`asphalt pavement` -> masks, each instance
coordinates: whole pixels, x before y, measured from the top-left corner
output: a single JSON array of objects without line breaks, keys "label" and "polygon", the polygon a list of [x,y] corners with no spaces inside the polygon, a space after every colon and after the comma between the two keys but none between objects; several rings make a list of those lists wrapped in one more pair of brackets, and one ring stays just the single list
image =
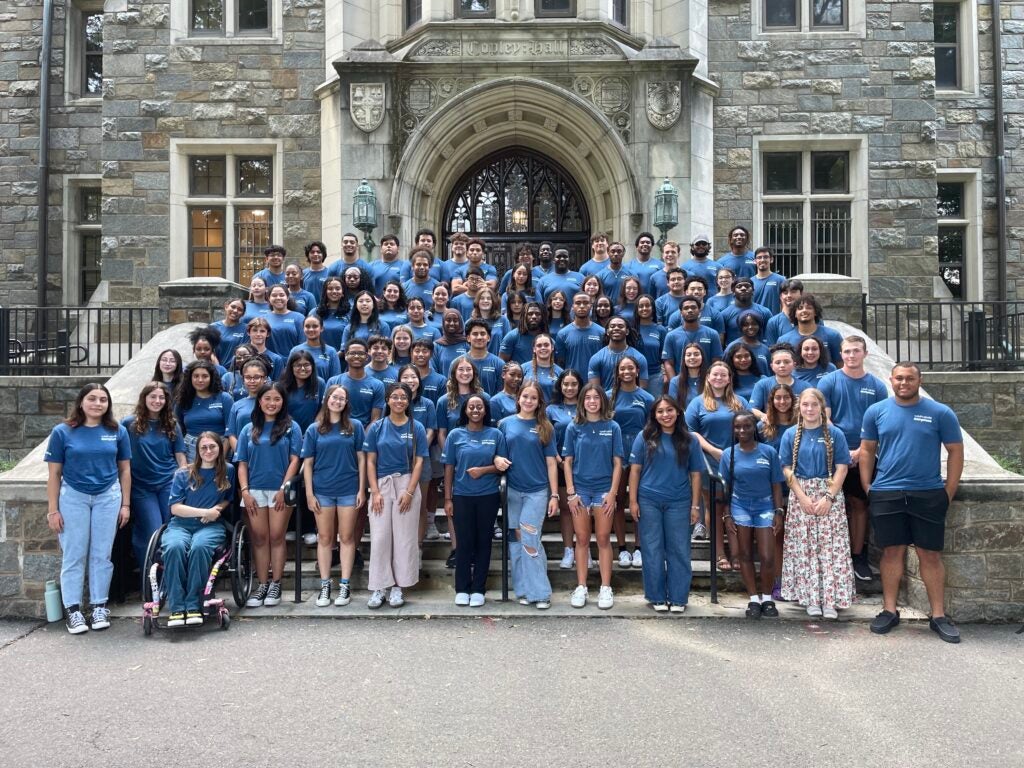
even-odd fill
[{"label": "asphalt pavement", "polygon": [[251,766],[788,766],[1023,766],[1024,753],[1024,637],[1009,626],[964,626],[961,646],[943,644],[923,622],[907,623],[886,637],[872,636],[866,624],[728,619],[598,620],[527,617],[500,618],[339,620],[300,618],[238,618],[227,632],[205,627],[143,637],[137,620],[116,619],[109,631],[72,637],[59,625],[0,621],[0,767],[172,765]]}]

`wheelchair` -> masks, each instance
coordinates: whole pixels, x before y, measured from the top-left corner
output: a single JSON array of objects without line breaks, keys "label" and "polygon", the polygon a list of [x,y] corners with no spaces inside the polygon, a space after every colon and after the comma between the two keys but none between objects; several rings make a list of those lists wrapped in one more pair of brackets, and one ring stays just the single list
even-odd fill
[{"label": "wheelchair", "polygon": [[[234,600],[238,608],[243,608],[253,588],[255,578],[251,558],[250,535],[245,521],[240,519],[233,524],[225,520],[214,523],[224,526],[228,535],[226,542],[214,551],[212,567],[204,589],[201,611],[205,622],[213,619],[222,630],[228,630],[231,620],[230,613],[223,598],[217,598],[215,589],[219,577],[229,576]],[[166,623],[161,623],[160,610],[165,594],[161,586],[164,567],[162,557],[161,539],[168,525],[164,524],[153,534],[148,545],[142,575],[143,616],[142,621],[144,635],[149,636],[156,629],[167,629]]]}]

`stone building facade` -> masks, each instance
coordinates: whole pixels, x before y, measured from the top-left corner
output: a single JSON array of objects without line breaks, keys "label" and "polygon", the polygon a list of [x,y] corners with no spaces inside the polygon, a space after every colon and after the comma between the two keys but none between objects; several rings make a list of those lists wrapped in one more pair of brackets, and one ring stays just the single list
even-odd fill
[{"label": "stone building facade", "polygon": [[[193,275],[245,280],[268,242],[281,242],[301,260],[303,243],[320,238],[337,255],[342,233],[352,229],[351,196],[363,178],[374,187],[381,210],[375,237],[395,231],[407,245],[418,228],[480,232],[503,258],[515,239],[558,239],[582,249],[587,231],[603,230],[631,245],[638,232],[653,229],[654,192],[666,177],[679,191],[679,223],[669,236],[684,243],[696,232],[712,231],[719,254],[734,223],[779,252],[779,272],[840,272],[856,277],[873,300],[1019,297],[1024,285],[1018,142],[1024,121],[1024,6],[1003,3],[1001,13],[1007,233],[1004,265],[998,241],[992,0],[882,3],[852,0],[199,0],[165,3],[134,0],[54,0],[49,117],[47,302],[85,304],[101,280],[109,303],[155,305],[159,283]],[[0,0],[0,305],[35,304],[37,271],[39,104],[42,0]]]}]

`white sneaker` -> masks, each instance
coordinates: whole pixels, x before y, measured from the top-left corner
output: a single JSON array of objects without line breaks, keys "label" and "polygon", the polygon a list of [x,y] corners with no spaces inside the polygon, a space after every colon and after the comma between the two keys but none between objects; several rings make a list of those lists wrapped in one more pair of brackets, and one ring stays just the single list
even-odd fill
[{"label": "white sneaker", "polygon": [[389,605],[393,608],[398,608],[405,604],[402,589],[397,586],[391,588],[389,599]]},{"label": "white sneaker", "polygon": [[539,600],[535,605],[537,609],[541,610],[545,610],[550,609],[551,605],[550,600]]},{"label": "white sneaker", "polygon": [[691,538],[694,540],[706,540],[708,537],[708,531],[705,525],[699,522],[694,527]]},{"label": "white sneaker", "polygon": [[456,594],[455,599],[455,606],[468,606],[470,603],[470,597],[468,593],[461,592]]},{"label": "white sneaker", "polygon": [[684,613],[687,606],[684,604],[671,604],[669,610],[673,613]]},{"label": "white sneaker", "polygon": [[433,541],[440,539],[440,534],[433,519],[429,519],[425,534],[425,539]]},{"label": "white sneaker", "polygon": [[320,590],[315,603],[317,607],[328,607],[331,603],[331,583],[328,582],[321,585]]},{"label": "white sneaker", "polygon": [[822,614],[823,618],[828,619],[834,620],[838,619],[838,611],[833,607],[826,607],[822,609]]},{"label": "white sneaker", "polygon": [[588,596],[588,590],[586,586],[578,585],[571,594],[570,601],[570,605],[575,608],[583,608],[586,604]]},{"label": "white sneaker", "polygon": [[90,628],[93,630],[102,630],[110,627],[109,617],[110,613],[106,605],[98,605],[93,608],[91,617]]},{"label": "white sneaker", "polygon": [[70,634],[81,634],[89,631],[89,627],[85,619],[83,613],[79,610],[68,612],[66,622],[67,629]]},{"label": "white sneaker", "polygon": [[485,596],[480,593],[474,593],[470,595],[469,607],[481,607],[485,605]]},{"label": "white sneaker", "polygon": [[665,612],[669,611],[669,604],[661,602],[663,603],[653,603],[652,607],[655,612]]},{"label": "white sneaker", "polygon": [[296,538],[296,534],[294,530],[290,530],[286,532],[285,538],[286,542],[294,542]]},{"label": "white sneaker", "polygon": [[611,586],[601,586],[599,591],[598,604],[598,608],[604,610],[612,608],[614,603],[613,592]]},{"label": "white sneaker", "polygon": [[384,601],[385,597],[385,590],[379,589],[372,592],[367,602],[367,608],[374,609],[380,608]]},{"label": "white sneaker", "polygon": [[560,568],[568,570],[573,568],[575,564],[575,556],[573,548],[565,548],[564,553],[559,565]]},{"label": "white sneaker", "polygon": [[632,567],[637,568],[641,568],[643,563],[642,558],[641,549],[636,549],[632,555]]},{"label": "white sneaker", "polygon": [[345,583],[339,583],[338,590],[338,595],[335,599],[334,604],[336,606],[344,606],[349,604],[351,600],[351,594],[350,585]]},{"label": "white sneaker", "polygon": [[632,558],[630,554],[626,549],[620,552],[618,559],[618,565],[622,568],[628,568],[632,567],[633,563]]},{"label": "white sneaker", "polygon": [[524,606],[528,606],[531,604],[529,600],[529,599],[524,596],[525,597],[520,597],[518,598],[518,602],[519,604]]},{"label": "white sneaker", "polygon": [[814,618],[823,616],[821,607],[816,605],[810,605],[806,608],[806,612],[808,616]]},{"label": "white sneaker", "polygon": [[307,546],[315,546],[318,542],[318,537],[316,533],[307,533],[303,535],[303,543]]}]

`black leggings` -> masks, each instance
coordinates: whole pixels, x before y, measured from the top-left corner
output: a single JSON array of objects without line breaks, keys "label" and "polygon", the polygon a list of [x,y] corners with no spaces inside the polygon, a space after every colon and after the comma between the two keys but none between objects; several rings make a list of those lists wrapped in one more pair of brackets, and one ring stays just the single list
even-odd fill
[{"label": "black leggings", "polygon": [[484,593],[490,563],[493,531],[501,495],[496,493],[482,496],[453,495],[454,524],[457,535],[455,585],[456,593]]}]

